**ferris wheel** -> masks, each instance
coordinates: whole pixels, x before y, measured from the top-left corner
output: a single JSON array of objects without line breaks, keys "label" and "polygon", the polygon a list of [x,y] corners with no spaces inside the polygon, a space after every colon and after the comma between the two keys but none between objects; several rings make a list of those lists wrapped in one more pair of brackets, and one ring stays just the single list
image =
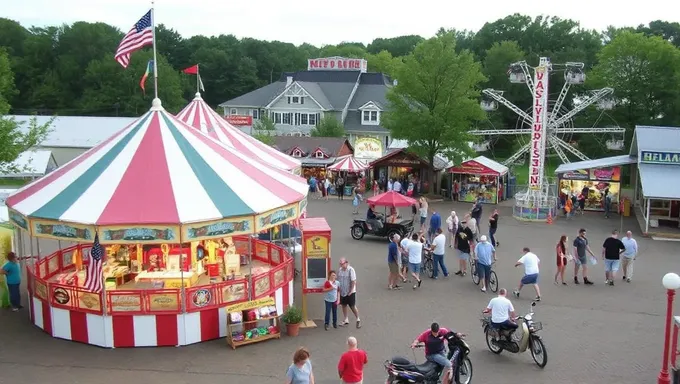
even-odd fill
[{"label": "ferris wheel", "polygon": [[[565,81],[556,100],[546,100],[547,114],[542,126],[543,134],[542,157],[546,156],[548,151],[554,152],[564,164],[571,162],[567,153],[581,160],[589,160],[589,158],[579,150],[574,139],[574,134],[593,134],[592,139],[599,141],[605,136],[604,145],[609,150],[623,150],[625,129],[615,124],[603,127],[575,127],[573,118],[594,103],[600,112],[595,125],[598,125],[607,114],[615,105],[612,87],[592,91],[576,100],[574,108],[570,110],[564,105],[572,85],[580,85],[585,82],[584,63],[576,62],[568,62],[564,64],[552,64],[548,58],[541,58],[541,65],[536,68],[529,67],[525,61],[517,62],[510,65],[508,76],[511,83],[524,83],[532,94],[536,96],[535,80],[531,75],[532,69],[535,77],[538,70],[545,70],[546,78],[540,83],[544,88],[543,92],[547,95],[549,73],[563,72]],[[517,135],[521,145],[519,150],[502,163],[510,165],[523,158],[532,148],[532,136],[534,132],[536,97],[534,97],[534,105],[526,110],[520,108],[505,98],[502,91],[491,89],[482,90],[483,97],[480,105],[482,109],[488,112],[496,110],[500,103],[519,115],[514,129],[487,129],[470,131],[471,134],[484,137],[481,143],[477,143],[477,148],[489,148],[491,139],[504,135]]]}]

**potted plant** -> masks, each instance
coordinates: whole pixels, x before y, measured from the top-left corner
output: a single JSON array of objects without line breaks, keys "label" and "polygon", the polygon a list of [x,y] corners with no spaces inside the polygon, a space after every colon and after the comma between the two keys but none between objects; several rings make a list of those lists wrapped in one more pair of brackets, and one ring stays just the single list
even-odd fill
[{"label": "potted plant", "polygon": [[288,336],[297,336],[299,333],[299,328],[302,321],[302,313],[300,309],[294,306],[289,306],[285,311],[282,317],[282,321],[286,324],[286,331]]}]

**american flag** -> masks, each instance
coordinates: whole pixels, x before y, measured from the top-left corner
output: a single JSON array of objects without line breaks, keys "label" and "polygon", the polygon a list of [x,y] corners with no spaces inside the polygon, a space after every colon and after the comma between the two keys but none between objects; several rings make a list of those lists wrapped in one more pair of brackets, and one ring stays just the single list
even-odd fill
[{"label": "american flag", "polygon": [[120,43],[115,54],[115,60],[125,68],[129,65],[131,52],[132,53],[147,45],[153,44],[153,36],[152,15],[150,10],[138,21],[124,37]]},{"label": "american flag", "polygon": [[89,291],[99,293],[102,289],[102,264],[103,248],[99,241],[98,234],[96,233],[93,245],[90,251],[90,261],[87,270],[84,288]]}]

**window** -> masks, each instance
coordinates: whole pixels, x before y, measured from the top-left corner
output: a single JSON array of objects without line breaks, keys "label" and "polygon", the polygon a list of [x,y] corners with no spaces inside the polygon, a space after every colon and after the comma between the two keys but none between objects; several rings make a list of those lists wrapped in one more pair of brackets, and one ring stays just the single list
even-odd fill
[{"label": "window", "polygon": [[364,110],[362,113],[362,124],[367,125],[378,125],[379,123],[379,111],[373,110]]},{"label": "window", "polygon": [[309,125],[314,125],[314,127],[317,123],[317,114],[309,114]]},{"label": "window", "polygon": [[276,124],[281,124],[282,122],[282,114],[278,112],[272,112],[271,115],[271,120]]},{"label": "window", "polygon": [[238,113],[238,112],[236,108],[232,108],[230,111],[230,115],[237,115]]},{"label": "window", "polygon": [[301,150],[297,149],[296,148],[293,152],[292,156],[295,157],[302,157],[302,153]]},{"label": "window", "polygon": [[309,115],[304,113],[300,115],[300,120],[301,118],[300,124],[303,125],[308,125],[308,120],[309,122],[308,116]]},{"label": "window", "polygon": [[377,122],[378,118],[377,119],[378,113],[377,111],[371,111],[370,118],[371,121],[373,122]]},{"label": "window", "polygon": [[315,152],[315,157],[318,158],[323,159],[325,157],[325,153],[324,155],[323,151],[319,150]]},{"label": "window", "polygon": [[259,110],[257,109],[253,109],[252,111],[251,109],[251,114],[254,120],[260,119],[259,118]]},{"label": "window", "polygon": [[290,104],[304,104],[304,97],[300,96],[288,96],[287,99],[287,103]]},{"label": "window", "polygon": [[363,111],[363,121],[369,121],[370,119],[370,111]]},{"label": "window", "polygon": [[291,113],[283,113],[282,116],[282,124],[287,125],[291,125]]}]

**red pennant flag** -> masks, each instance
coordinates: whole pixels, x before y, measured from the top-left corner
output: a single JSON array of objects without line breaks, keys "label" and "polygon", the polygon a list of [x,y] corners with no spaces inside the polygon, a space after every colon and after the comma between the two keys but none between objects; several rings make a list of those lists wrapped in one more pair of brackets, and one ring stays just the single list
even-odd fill
[{"label": "red pennant flag", "polygon": [[189,67],[183,70],[182,72],[186,74],[193,74],[197,75],[198,73],[198,64],[195,65],[190,67]]}]

